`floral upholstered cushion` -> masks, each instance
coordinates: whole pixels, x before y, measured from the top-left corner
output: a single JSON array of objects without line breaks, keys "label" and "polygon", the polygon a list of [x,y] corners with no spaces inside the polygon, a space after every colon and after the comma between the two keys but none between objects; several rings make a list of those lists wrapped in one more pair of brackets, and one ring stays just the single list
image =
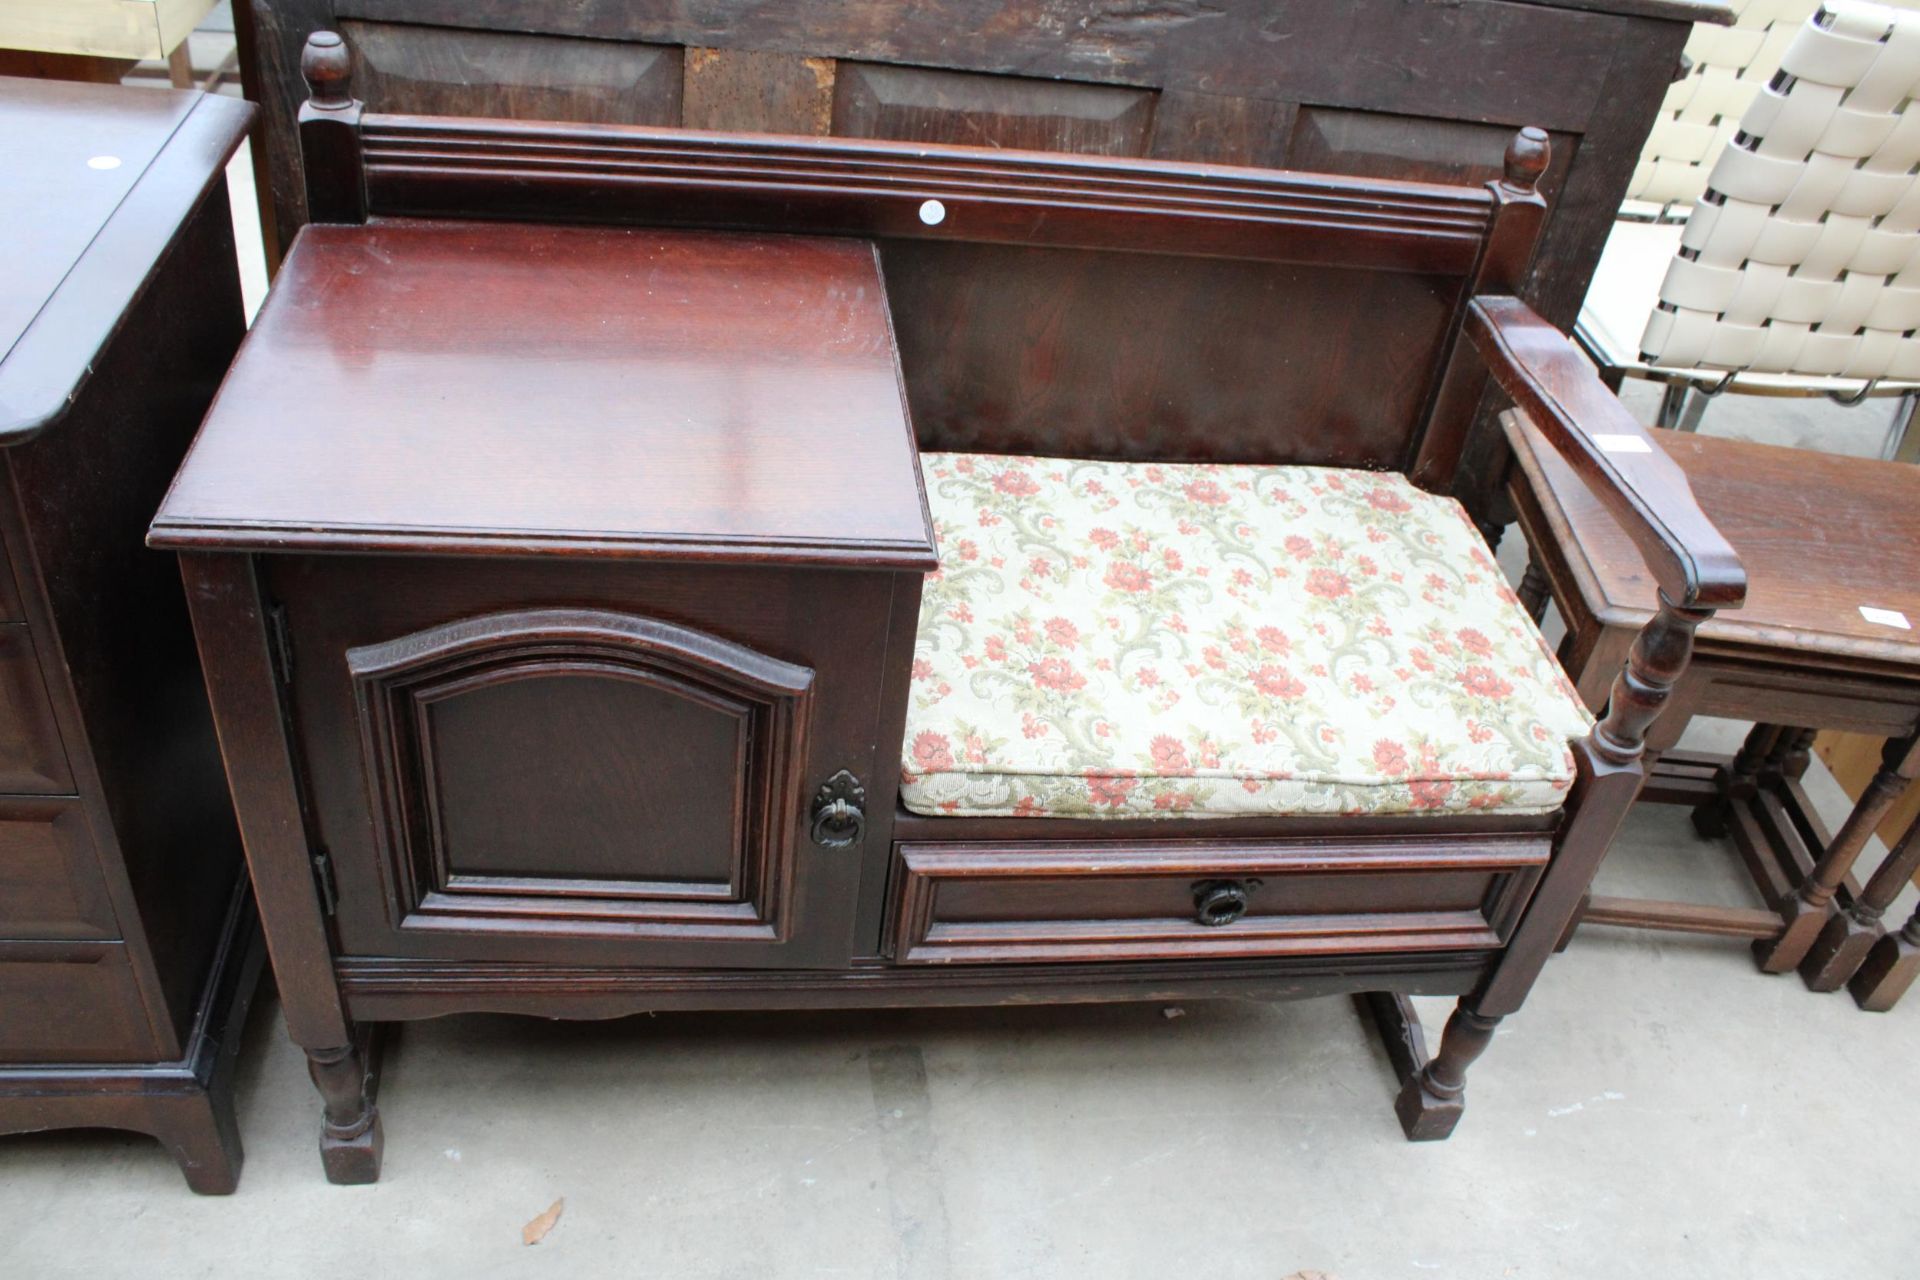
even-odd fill
[{"label": "floral upholstered cushion", "polygon": [[1591,720],[1458,504],[1395,475],[1325,468],[1092,462],[965,454],[927,454],[922,459],[942,560],[923,594],[904,752],[902,802],[915,813],[1029,816],[1132,817],[1555,810],[1574,776],[1568,740],[1586,733]]}]

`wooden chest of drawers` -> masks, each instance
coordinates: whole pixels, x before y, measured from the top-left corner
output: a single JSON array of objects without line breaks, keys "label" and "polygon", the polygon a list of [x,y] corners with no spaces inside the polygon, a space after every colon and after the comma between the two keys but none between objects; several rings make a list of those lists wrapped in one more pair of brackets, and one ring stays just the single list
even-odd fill
[{"label": "wooden chest of drawers", "polygon": [[143,530],[241,338],[244,329],[223,165],[243,136],[251,110],[243,103],[188,94],[0,79],[0,226],[7,228],[7,269],[0,297],[0,633],[0,1132],[83,1125],[150,1131],[170,1147],[196,1191],[232,1191],[240,1164],[229,1068],[259,964],[239,848],[182,592],[169,558],[144,548]]}]

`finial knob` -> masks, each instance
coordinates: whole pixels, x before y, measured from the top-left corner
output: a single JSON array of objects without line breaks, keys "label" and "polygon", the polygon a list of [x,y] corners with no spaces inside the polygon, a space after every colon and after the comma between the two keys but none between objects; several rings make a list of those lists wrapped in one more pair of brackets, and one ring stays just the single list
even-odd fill
[{"label": "finial knob", "polygon": [[1533,191],[1548,167],[1551,151],[1548,134],[1536,126],[1525,126],[1517,132],[1507,146],[1504,158],[1504,179],[1507,184],[1528,191]]},{"label": "finial knob", "polygon": [[310,103],[317,108],[332,110],[350,106],[353,100],[350,93],[351,57],[340,35],[335,32],[323,30],[309,34],[302,53],[301,70],[309,88]]}]

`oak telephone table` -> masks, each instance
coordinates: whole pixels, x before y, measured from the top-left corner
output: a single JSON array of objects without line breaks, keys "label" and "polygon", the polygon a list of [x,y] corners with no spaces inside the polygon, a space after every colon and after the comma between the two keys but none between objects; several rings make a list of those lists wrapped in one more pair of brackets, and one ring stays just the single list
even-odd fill
[{"label": "oak telephone table", "polygon": [[[1517,136],[1498,183],[1456,187],[976,148],[372,114],[352,99],[344,45],[326,32],[309,41],[303,138],[313,221],[301,233],[149,535],[179,554],[284,1007],[324,1102],[323,1161],[336,1182],[376,1178],[382,1150],[368,1031],[379,1022],[481,1010],[598,1018],[655,1009],[941,1004],[1248,995],[1364,994],[1386,1029],[1409,1137],[1444,1138],[1460,1116],[1465,1069],[1536,978],[1640,782],[1639,744],[1704,617],[1741,599],[1741,571],[1662,454],[1614,447],[1642,437],[1562,336],[1511,296],[1541,223],[1545,135]],[[1448,488],[1490,366],[1638,530],[1665,599],[1594,728]],[[1430,1060],[1407,995],[1463,996]]]},{"label": "oak telephone table", "polygon": [[0,78],[0,221],[9,239],[0,284],[0,842],[0,1133],[94,1126],[150,1133],[167,1145],[196,1192],[233,1191],[241,1157],[232,1099],[234,1056],[262,959],[189,619],[175,566],[143,545],[145,528],[245,331],[223,165],[244,137],[252,107],[193,93]]}]

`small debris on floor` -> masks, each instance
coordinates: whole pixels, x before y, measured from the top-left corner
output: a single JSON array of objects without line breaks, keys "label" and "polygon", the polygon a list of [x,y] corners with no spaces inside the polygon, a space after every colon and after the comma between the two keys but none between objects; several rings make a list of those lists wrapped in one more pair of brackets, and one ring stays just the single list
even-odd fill
[{"label": "small debris on floor", "polygon": [[538,1244],[549,1234],[560,1218],[564,1209],[564,1198],[559,1198],[549,1208],[526,1224],[522,1232],[523,1245],[528,1246]]},{"label": "small debris on floor", "polygon": [[[1186,1016],[1186,1010],[1179,1006],[1167,1006],[1161,1010],[1163,1018],[1171,1020]],[[1294,1280],[1290,1276],[1287,1280]]]}]

